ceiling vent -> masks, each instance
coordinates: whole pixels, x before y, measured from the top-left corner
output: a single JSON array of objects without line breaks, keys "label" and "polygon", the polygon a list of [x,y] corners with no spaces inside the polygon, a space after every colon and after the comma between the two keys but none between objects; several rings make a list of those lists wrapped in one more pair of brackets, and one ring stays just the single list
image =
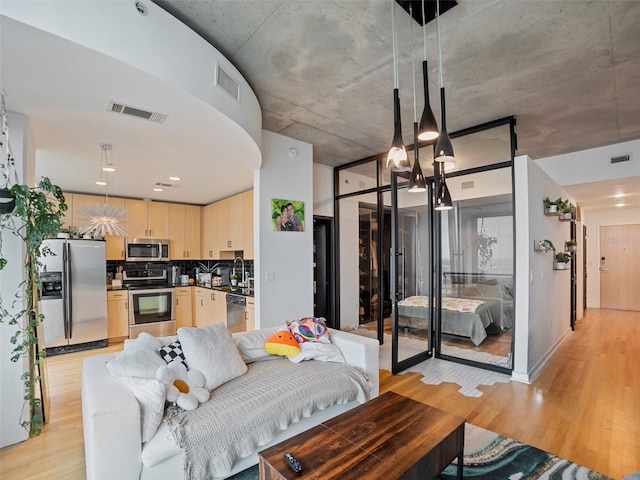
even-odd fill
[{"label": "ceiling vent", "polygon": [[472,181],[465,181],[461,182],[461,189],[471,189],[475,188],[475,181],[471,180]]},{"label": "ceiling vent", "polygon": [[240,102],[240,86],[231,76],[227,74],[225,70],[217,62],[216,67],[215,84],[221,88],[230,95],[238,102]]},{"label": "ceiling vent", "polygon": [[160,182],[156,182],[155,185],[156,187],[169,188],[173,188],[178,186],[171,184]]},{"label": "ceiling vent", "polygon": [[630,161],[630,154],[623,154],[625,155],[620,155],[612,157],[610,157],[610,163],[613,164]]},{"label": "ceiling vent", "polygon": [[110,100],[107,110],[119,114],[131,116],[148,120],[156,123],[161,124],[165,121],[168,115],[144,110],[128,105]]}]

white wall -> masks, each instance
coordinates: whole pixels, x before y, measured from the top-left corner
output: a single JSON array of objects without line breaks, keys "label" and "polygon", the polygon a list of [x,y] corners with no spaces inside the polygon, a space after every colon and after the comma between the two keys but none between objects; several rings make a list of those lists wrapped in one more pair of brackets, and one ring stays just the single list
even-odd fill
[{"label": "white wall", "polygon": [[[25,358],[15,363],[10,360],[14,346],[10,343],[10,337],[17,331],[17,326],[10,326],[3,322],[0,326],[0,448],[26,440],[29,434],[20,425],[21,420],[29,420],[28,412],[23,419],[24,395],[23,382],[19,377],[28,369],[28,363]],[[0,271],[0,290],[5,308],[14,314],[24,308],[24,301],[12,306],[14,297],[25,277],[22,259],[24,258],[24,244],[19,238],[11,234],[7,235],[5,231],[1,231],[3,256],[8,260],[5,268]],[[11,146],[20,182],[33,185],[33,174],[35,162],[35,148],[30,133],[27,118],[23,115],[10,112],[8,116]]]},{"label": "white wall", "polygon": [[570,330],[570,270],[553,270],[553,252],[539,252],[533,250],[534,240],[550,239],[558,251],[563,251],[565,241],[569,239],[569,227],[567,222],[559,222],[557,216],[544,216],[542,200],[546,195],[552,198],[568,198],[567,194],[539,167],[528,156],[519,156],[514,161],[516,241],[516,307],[514,364],[513,379],[526,382],[533,380],[563,338]]},{"label": "white wall", "polygon": [[587,227],[587,307],[596,308],[600,308],[600,276],[599,272],[600,246],[600,227],[605,226],[631,224],[640,224],[640,209],[616,208],[613,208],[604,210],[582,211],[582,221]]},{"label": "white wall", "polygon": [[313,211],[314,215],[328,217],[334,217],[333,180],[333,167],[314,163],[313,166]]},{"label": "white wall", "polygon": [[[255,219],[254,223],[259,229],[255,237],[256,245],[255,274],[256,282],[256,327],[285,326],[285,321],[313,315],[313,194],[313,148],[310,144],[263,130],[262,143],[262,167],[255,173],[254,196]],[[272,230],[271,203],[274,198],[303,201],[305,205],[305,232],[280,232]],[[291,147],[298,151],[294,158],[289,155]]]},{"label": "white wall", "polygon": [[[235,66],[210,44],[177,19],[152,2],[143,2],[149,11],[145,17],[136,12],[134,2],[106,0],[84,1],[65,0],[53,1],[32,0],[28,1],[4,0],[0,3],[1,14],[105,54],[158,77],[208,103],[237,124],[238,128],[232,130],[238,138],[244,140],[247,150],[246,155],[253,159],[255,167],[259,166],[260,144],[262,138],[261,109],[255,94]],[[217,63],[241,86],[239,103],[226,92],[216,86],[213,80]]]}]

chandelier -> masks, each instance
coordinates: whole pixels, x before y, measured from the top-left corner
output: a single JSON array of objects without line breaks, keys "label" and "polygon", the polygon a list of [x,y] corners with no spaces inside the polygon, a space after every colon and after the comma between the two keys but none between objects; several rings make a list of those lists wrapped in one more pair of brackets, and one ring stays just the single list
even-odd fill
[{"label": "chandelier", "polygon": [[126,208],[108,204],[108,196],[109,174],[116,171],[112,163],[108,159],[108,152],[112,151],[112,144],[101,143],[100,181],[95,181],[97,185],[105,186],[105,198],[103,204],[87,205],[82,209],[82,213],[86,216],[88,223],[79,230],[80,235],[92,233],[96,237],[104,237],[105,234],[119,236],[126,236],[126,231],[123,226],[125,222]]}]

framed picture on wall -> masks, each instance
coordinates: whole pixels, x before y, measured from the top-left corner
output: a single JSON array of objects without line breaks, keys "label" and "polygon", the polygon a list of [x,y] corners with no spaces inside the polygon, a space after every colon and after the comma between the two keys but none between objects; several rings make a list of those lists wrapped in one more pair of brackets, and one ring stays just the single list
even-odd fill
[{"label": "framed picture on wall", "polygon": [[272,223],[274,231],[289,231],[304,232],[304,202],[284,199],[272,199]]}]

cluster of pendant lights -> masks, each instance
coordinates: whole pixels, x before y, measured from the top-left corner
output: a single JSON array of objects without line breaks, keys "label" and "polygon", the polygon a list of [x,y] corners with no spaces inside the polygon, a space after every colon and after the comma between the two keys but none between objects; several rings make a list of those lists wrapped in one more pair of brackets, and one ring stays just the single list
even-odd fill
[{"label": "cluster of pendant lights", "polygon": [[[391,0],[392,8],[392,36],[394,71],[394,135],[387,159],[387,167],[391,167],[393,172],[404,172],[411,171],[408,192],[426,192],[426,182],[419,163],[419,141],[433,141],[437,139],[434,151],[434,173],[439,179],[434,209],[439,210],[447,210],[452,208],[452,200],[445,181],[444,172],[445,163],[454,164],[454,154],[452,144],[446,128],[445,103],[445,94],[442,73],[442,59],[440,43],[439,19],[440,7],[438,0],[436,10],[436,25],[438,46],[441,106],[442,118],[442,128],[439,133],[436,120],[429,103],[428,82],[428,72],[426,56],[426,27],[425,0],[422,0],[423,38],[424,51],[423,72],[423,81],[425,106],[418,125],[416,111],[415,72],[413,53],[413,32],[411,30],[412,54],[413,94],[414,118],[414,164],[412,169],[408,159],[402,136],[400,106],[398,84],[397,45],[395,23],[395,7],[396,0]],[[410,3],[410,17],[412,12]]]}]

